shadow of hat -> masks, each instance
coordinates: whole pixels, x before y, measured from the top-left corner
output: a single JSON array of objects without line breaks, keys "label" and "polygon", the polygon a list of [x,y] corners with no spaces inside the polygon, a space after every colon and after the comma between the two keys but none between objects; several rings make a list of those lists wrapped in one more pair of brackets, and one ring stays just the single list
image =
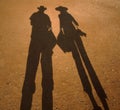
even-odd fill
[{"label": "shadow of hat", "polygon": [[61,6],[54,8],[58,11],[67,11],[69,9],[66,7]]},{"label": "shadow of hat", "polygon": [[43,6],[41,6],[39,7],[36,8],[42,11],[46,10],[47,8]]}]

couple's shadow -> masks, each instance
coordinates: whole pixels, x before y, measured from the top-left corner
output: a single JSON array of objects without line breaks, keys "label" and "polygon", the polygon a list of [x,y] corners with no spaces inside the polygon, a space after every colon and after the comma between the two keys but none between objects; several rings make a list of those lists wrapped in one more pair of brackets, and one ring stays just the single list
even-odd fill
[{"label": "couple's shadow", "polygon": [[[60,11],[59,17],[60,21],[60,32],[56,41],[54,34],[50,31],[44,29],[45,26],[50,27],[51,23],[48,16],[47,15],[43,13],[39,13],[40,10],[32,15],[31,20],[32,30],[31,41],[30,43],[28,55],[26,69],[25,78],[22,91],[22,96],[20,110],[31,110],[32,104],[33,95],[35,92],[35,79],[39,61],[41,62],[42,74],[42,110],[53,110],[53,87],[54,89],[53,72],[52,59],[53,49],[56,44],[57,43],[60,48],[65,52],[71,52],[77,68],[79,77],[80,77],[83,87],[84,91],[87,93],[94,108],[94,110],[101,110],[101,107],[99,107],[96,101],[92,92],[92,89],[91,84],[92,84],[103,106],[105,110],[109,110],[108,103],[107,105],[106,99],[107,97],[105,92],[100,82],[92,65],[90,61],[81,39],[81,36],[86,36],[86,33],[77,28],[78,24],[76,20],[66,11],[69,10],[65,7],[60,6],[55,9],[59,11]],[[90,79],[92,83],[90,84],[89,78]],[[86,74],[85,67],[87,71],[87,73]],[[42,29],[39,28],[41,25]],[[40,17],[41,19],[38,18]]]}]

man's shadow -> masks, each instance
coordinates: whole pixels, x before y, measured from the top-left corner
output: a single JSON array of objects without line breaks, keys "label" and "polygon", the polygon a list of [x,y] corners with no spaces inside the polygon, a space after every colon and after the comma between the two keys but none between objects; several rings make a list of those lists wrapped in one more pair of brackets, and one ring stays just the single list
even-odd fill
[{"label": "man's shadow", "polygon": [[[96,101],[92,92],[92,88],[89,79],[90,79],[95,90],[105,110],[109,110],[109,108],[106,100],[107,96],[100,82],[92,65],[90,61],[84,46],[82,40],[81,41],[81,36],[86,36],[86,33],[77,28],[78,24],[76,20],[72,17],[72,15],[67,12],[68,8],[61,6],[60,6],[55,9],[58,11],[60,11],[59,17],[60,21],[60,32],[57,39],[57,43],[61,49],[65,52],[71,52],[77,68],[79,77],[80,77],[82,85],[84,90],[88,95],[94,108],[93,110],[101,110],[101,107],[99,107]],[[87,73],[86,74],[85,67],[87,71]]]},{"label": "man's shadow", "polygon": [[51,23],[49,17],[43,12],[47,9],[43,6],[39,6],[41,7],[38,7],[39,11],[34,13],[33,14],[30,18],[32,27],[31,41],[30,43],[28,55],[26,67],[25,77],[22,92],[22,96],[21,101],[20,110],[31,110],[32,104],[33,94],[34,94],[36,89],[35,85],[35,81],[37,69],[38,67],[39,61],[41,62],[42,74],[42,110],[53,110],[53,93],[52,95],[54,83],[53,80],[53,72],[52,61],[53,47],[55,46],[56,42],[56,41],[55,37],[50,29],[51,27]]}]

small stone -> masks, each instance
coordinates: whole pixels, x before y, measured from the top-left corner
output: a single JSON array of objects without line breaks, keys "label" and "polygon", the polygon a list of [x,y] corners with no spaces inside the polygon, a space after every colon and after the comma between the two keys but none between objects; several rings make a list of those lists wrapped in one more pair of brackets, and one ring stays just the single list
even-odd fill
[{"label": "small stone", "polygon": [[6,85],[9,85],[10,83],[11,82],[7,82]]},{"label": "small stone", "polygon": [[114,72],[114,69],[112,69],[112,72]]}]

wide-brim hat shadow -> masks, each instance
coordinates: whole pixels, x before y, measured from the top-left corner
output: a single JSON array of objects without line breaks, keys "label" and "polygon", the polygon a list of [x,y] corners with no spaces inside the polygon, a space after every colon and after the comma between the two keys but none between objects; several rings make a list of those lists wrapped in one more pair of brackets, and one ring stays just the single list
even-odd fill
[{"label": "wide-brim hat shadow", "polygon": [[59,6],[55,8],[57,11],[67,11],[69,9],[67,7]]},{"label": "wide-brim hat shadow", "polygon": [[46,10],[47,8],[43,6],[41,6],[39,7],[36,8],[42,11]]}]

